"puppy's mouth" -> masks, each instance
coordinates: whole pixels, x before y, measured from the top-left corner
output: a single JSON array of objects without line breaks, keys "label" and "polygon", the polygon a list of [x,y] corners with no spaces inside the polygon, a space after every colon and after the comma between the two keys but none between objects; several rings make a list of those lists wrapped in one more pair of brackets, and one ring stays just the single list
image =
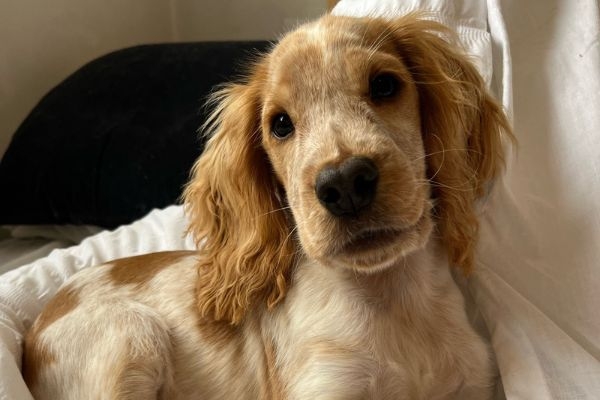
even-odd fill
[{"label": "puppy's mouth", "polygon": [[405,230],[389,228],[385,228],[381,229],[370,229],[364,230],[356,234],[340,246],[338,252],[347,256],[351,256],[388,247],[401,241],[402,239],[410,229]]},{"label": "puppy's mouth", "polygon": [[345,240],[329,250],[323,259],[327,264],[348,266],[355,269],[367,271],[373,271],[392,265],[400,258],[424,246],[432,229],[432,222],[427,212],[423,212],[415,223],[408,226],[396,226],[372,227],[359,230],[347,236]]}]

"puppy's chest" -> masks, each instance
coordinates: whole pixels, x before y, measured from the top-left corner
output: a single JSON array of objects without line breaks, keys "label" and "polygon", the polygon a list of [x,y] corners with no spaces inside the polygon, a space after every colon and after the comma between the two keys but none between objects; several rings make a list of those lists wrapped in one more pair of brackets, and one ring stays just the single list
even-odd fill
[{"label": "puppy's chest", "polygon": [[416,315],[406,315],[402,308],[393,303],[382,304],[364,297],[349,286],[347,291],[335,289],[318,293],[314,291],[300,298],[294,297],[286,319],[285,335],[277,342],[279,362],[284,380],[289,382],[289,399],[304,398],[308,392],[316,398],[323,394],[323,390],[338,394],[340,399],[414,399],[427,398],[430,388],[444,380],[448,372],[435,361],[440,355],[439,349],[442,339],[428,326],[427,317]]}]

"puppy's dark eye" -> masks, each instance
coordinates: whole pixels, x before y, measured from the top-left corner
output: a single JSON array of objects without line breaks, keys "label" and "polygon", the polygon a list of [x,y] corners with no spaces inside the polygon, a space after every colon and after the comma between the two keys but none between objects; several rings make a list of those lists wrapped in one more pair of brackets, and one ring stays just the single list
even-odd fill
[{"label": "puppy's dark eye", "polygon": [[390,74],[384,73],[374,77],[370,83],[370,95],[371,99],[376,100],[388,98],[393,97],[397,92],[399,84],[396,78]]},{"label": "puppy's dark eye", "polygon": [[271,126],[272,135],[279,139],[284,139],[291,135],[294,131],[294,126],[288,114],[284,113],[279,113],[272,119]]}]

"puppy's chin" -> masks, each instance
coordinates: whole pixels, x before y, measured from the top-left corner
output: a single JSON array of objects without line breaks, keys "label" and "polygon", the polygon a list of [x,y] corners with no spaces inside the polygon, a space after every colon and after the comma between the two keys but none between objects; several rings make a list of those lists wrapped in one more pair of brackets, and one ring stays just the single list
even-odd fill
[{"label": "puppy's chin", "polygon": [[402,230],[388,228],[364,231],[358,234],[341,246],[324,252],[314,258],[326,266],[335,267],[349,268],[362,273],[373,273],[393,266],[410,254],[425,247],[430,237],[433,227],[433,223],[429,212],[424,212],[417,222],[410,227]]}]

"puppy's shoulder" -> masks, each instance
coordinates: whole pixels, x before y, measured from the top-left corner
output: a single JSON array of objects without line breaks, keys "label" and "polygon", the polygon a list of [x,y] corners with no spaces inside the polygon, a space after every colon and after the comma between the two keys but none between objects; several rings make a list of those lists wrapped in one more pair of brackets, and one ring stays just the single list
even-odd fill
[{"label": "puppy's shoulder", "polygon": [[94,302],[113,297],[128,297],[145,291],[158,276],[165,275],[165,280],[172,280],[173,276],[185,276],[190,274],[196,263],[196,253],[191,251],[171,251],[146,254],[114,260],[101,265],[84,269],[73,275],[47,304],[30,331],[30,335],[37,336],[49,326],[69,313],[85,302]]}]

